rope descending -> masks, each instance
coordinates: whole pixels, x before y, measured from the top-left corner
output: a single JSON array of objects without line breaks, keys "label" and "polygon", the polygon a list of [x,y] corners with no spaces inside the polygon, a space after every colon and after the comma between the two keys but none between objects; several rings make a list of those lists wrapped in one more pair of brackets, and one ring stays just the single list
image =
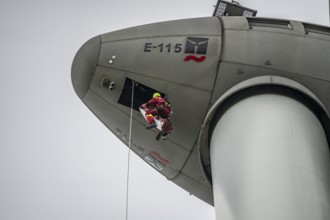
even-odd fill
[{"label": "rope descending", "polygon": [[130,165],[130,160],[131,144],[131,140],[132,124],[133,110],[134,92],[134,82],[132,79],[132,89],[131,106],[130,118],[129,131],[129,139],[128,143],[129,147],[128,152],[127,172],[127,177],[126,184],[127,182],[126,193],[126,220],[128,220],[128,209],[129,191],[129,183]]}]

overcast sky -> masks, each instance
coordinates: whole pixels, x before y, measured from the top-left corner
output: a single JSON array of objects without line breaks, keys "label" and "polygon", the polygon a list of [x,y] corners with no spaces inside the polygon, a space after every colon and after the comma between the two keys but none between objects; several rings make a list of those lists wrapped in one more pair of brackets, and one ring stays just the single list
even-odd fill
[{"label": "overcast sky", "polygon": [[[81,220],[104,219],[125,220],[125,212],[127,159],[127,149],[87,108],[74,93],[71,83],[70,69],[74,55],[83,43],[94,36],[116,30],[148,23],[185,18],[212,16],[214,0],[145,0],[133,1],[106,0],[102,1],[92,0],[59,0],[55,1],[37,0],[0,0],[0,26],[1,30],[0,53],[0,98],[0,220],[7,220]],[[182,220],[215,220],[213,207],[201,201],[167,180],[142,160],[131,154],[131,169],[129,203],[129,220]],[[258,10],[258,16],[281,17],[328,25],[328,1],[324,0],[315,6],[306,5],[309,1],[289,1],[241,0],[241,4]],[[298,6],[300,10],[293,10],[295,2],[306,4]],[[284,3],[291,4],[286,9]]]}]

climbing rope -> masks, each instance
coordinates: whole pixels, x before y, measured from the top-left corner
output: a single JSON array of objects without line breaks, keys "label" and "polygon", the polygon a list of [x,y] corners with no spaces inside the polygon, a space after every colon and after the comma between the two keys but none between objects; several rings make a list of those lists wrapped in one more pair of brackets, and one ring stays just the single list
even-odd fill
[{"label": "climbing rope", "polygon": [[126,220],[128,220],[128,209],[129,191],[129,183],[130,165],[130,160],[131,144],[131,140],[132,126],[133,110],[134,92],[134,82],[132,79],[132,90],[131,107],[130,117],[129,132],[129,139],[128,143],[129,147],[128,152],[127,172],[127,176],[126,185],[127,183],[126,192]]}]

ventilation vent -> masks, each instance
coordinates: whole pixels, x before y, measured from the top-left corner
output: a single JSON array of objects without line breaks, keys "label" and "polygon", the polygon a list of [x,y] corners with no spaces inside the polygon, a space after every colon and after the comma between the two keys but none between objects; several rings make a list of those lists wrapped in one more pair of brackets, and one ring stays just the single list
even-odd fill
[{"label": "ventilation vent", "polygon": [[303,23],[306,33],[310,33],[308,32],[314,33],[326,35],[330,36],[330,27],[328,27],[312,24],[307,23]]},{"label": "ventilation vent", "polygon": [[292,29],[292,26],[291,26],[289,21],[287,20],[269,19],[261,18],[263,19],[257,18],[249,18],[251,17],[247,18],[249,24],[251,28],[256,27],[264,27],[273,28],[288,29]]}]

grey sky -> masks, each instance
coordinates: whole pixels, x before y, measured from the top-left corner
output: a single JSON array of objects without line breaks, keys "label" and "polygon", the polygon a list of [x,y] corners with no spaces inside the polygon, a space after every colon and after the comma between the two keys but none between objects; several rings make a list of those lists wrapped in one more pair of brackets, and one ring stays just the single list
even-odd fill
[{"label": "grey sky", "polygon": [[[82,219],[125,219],[126,174],[127,168],[127,148],[86,108],[73,91],[70,75],[71,63],[76,52],[84,42],[96,35],[129,27],[148,23],[185,18],[211,16],[215,0],[166,0],[117,1],[111,0],[96,1],[90,0],[45,1],[39,0],[0,0],[0,25],[1,29],[0,54],[0,95],[1,99],[0,118],[0,220]],[[132,153],[129,202],[129,219],[139,220],[186,219],[192,220],[205,219],[214,220],[214,209],[167,180]],[[241,0],[242,4],[258,10],[258,16],[268,16],[285,17],[327,25],[329,21],[328,14],[328,1],[323,1],[313,10],[317,14],[312,14],[304,7],[289,16],[288,10],[284,10],[278,5],[292,1],[275,1]]]}]

